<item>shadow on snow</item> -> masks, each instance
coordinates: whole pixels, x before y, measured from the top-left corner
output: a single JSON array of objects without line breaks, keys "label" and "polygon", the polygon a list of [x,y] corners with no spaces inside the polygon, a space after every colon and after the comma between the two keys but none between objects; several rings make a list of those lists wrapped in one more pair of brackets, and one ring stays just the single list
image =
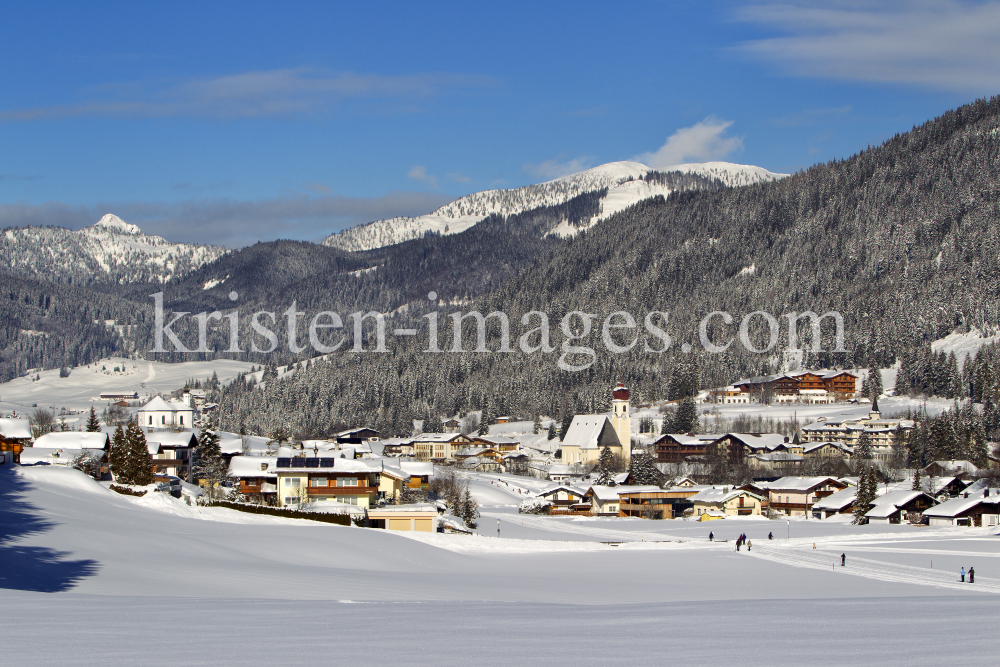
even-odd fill
[{"label": "shadow on snow", "polygon": [[97,574],[99,564],[93,560],[65,560],[69,553],[43,547],[22,546],[14,543],[23,538],[49,530],[57,524],[41,516],[40,509],[24,500],[24,494],[30,485],[17,476],[10,467],[0,468],[0,588],[40,592],[59,592],[71,589],[82,579]]}]

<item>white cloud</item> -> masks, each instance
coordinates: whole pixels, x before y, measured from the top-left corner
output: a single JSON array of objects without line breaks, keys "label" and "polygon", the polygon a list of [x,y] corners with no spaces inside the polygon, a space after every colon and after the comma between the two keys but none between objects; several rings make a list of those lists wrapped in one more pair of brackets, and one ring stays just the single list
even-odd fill
[{"label": "white cloud", "polygon": [[436,177],[428,173],[426,166],[420,165],[415,165],[407,173],[407,177],[413,180],[423,183],[435,189],[438,185],[438,181]]},{"label": "white cloud", "polygon": [[593,159],[589,157],[583,157],[565,160],[561,156],[538,164],[528,164],[523,166],[523,171],[528,174],[539,177],[553,179],[577,173],[590,168]]},{"label": "white cloud", "polygon": [[1000,88],[1000,39],[1000,2],[933,1],[921,0],[869,3],[829,0],[823,3],[805,2],[744,7],[737,12],[736,19],[771,27],[785,35],[750,41],[739,46],[736,50],[767,62],[792,75],[872,82],[909,84],[936,89],[992,94]]},{"label": "white cloud", "polygon": [[309,68],[294,68],[243,72],[211,78],[201,78],[182,81],[147,81],[105,86],[99,91],[101,99],[42,107],[0,110],[0,122],[44,120],[81,116],[167,117],[188,116],[219,119],[265,117],[327,112],[346,103],[359,101],[380,102],[384,111],[413,110],[415,102],[454,93],[496,85],[496,80],[488,76],[443,73],[423,73],[408,75],[361,74]]},{"label": "white cloud", "polygon": [[721,120],[713,117],[709,117],[692,126],[676,130],[658,150],[637,155],[634,159],[656,169],[692,162],[703,162],[722,159],[743,149],[743,143],[740,137],[726,136],[726,132],[733,122]]}]

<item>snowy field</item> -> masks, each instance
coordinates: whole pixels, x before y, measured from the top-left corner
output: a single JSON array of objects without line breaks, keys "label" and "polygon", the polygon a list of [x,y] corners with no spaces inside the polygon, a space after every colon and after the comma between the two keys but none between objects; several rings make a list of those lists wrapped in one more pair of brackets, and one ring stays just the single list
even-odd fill
[{"label": "snowy field", "polygon": [[[801,665],[807,662],[904,665],[993,658],[996,643],[975,630],[1000,600],[1000,539],[986,529],[879,526],[853,527],[842,521],[725,520],[706,522],[520,516],[512,506],[520,500],[518,477],[473,475],[472,490],[485,505],[478,535],[401,534],[193,507],[163,495],[137,499],[117,495],[70,469],[0,468],[0,603],[7,612],[0,665],[180,665],[263,664],[389,660],[400,665],[532,665],[560,659],[579,665],[743,662],[748,664]],[[732,539],[742,531],[752,539],[753,551],[734,552]],[[976,584],[959,584],[957,571],[975,565]],[[729,542],[707,542],[708,531]],[[837,566],[841,552],[847,554],[847,567]]]},{"label": "snowy field", "polygon": [[198,362],[167,363],[111,358],[73,369],[69,377],[61,378],[58,369],[43,371],[0,384],[0,410],[6,414],[15,411],[26,417],[35,406],[58,410],[64,407],[71,411],[87,411],[92,404],[100,411],[109,401],[99,399],[101,392],[139,392],[140,400],[160,392],[167,393],[183,387],[188,378],[209,379],[215,371],[224,383],[242,372],[249,371],[251,364],[239,361],[221,360]]}]

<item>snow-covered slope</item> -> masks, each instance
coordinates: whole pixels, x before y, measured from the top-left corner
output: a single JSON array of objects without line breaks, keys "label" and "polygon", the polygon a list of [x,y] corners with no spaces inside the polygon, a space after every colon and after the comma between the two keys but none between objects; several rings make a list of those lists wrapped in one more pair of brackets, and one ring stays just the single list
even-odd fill
[{"label": "snow-covered slope", "polygon": [[[658,195],[669,195],[670,189],[664,186],[639,180],[653,169],[638,162],[623,161],[610,163],[543,183],[512,189],[482,191],[463,197],[424,216],[416,217],[400,217],[373,222],[340,232],[325,239],[323,244],[351,251],[366,250],[395,244],[420,237],[428,233],[453,234],[464,231],[491,214],[513,215],[537,208],[561,204],[581,194],[606,188],[610,191],[602,201],[602,213],[588,224],[594,223],[647,198]],[[692,173],[716,179],[729,187],[780,179],[784,174],[775,174],[759,167],[718,162],[687,164],[656,171]],[[560,236],[572,235],[590,225],[572,226],[567,223],[550,232]]]},{"label": "snow-covered slope", "polygon": [[11,272],[27,277],[87,283],[95,280],[101,282],[165,282],[184,275],[228,252],[224,248],[171,242],[161,237],[144,234],[138,226],[126,222],[112,214],[107,214],[93,225],[77,231],[62,228],[42,227],[26,227],[5,230],[0,237],[0,257]]}]

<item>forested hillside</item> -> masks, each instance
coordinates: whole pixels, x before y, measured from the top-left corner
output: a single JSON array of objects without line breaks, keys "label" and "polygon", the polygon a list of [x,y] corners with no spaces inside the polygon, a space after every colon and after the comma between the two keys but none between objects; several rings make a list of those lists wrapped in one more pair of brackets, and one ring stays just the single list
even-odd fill
[{"label": "forested hillside", "polygon": [[[767,354],[751,354],[735,343],[724,355],[699,352],[696,324],[710,311],[725,310],[737,318],[759,309],[778,317],[787,312],[839,310],[845,318],[847,354],[806,356],[807,365],[889,365],[901,354],[960,327],[996,328],[1000,202],[1000,98],[970,104],[848,159],[824,164],[777,182],[709,192],[691,192],[639,204],[604,221],[462,310],[503,310],[513,322],[530,309],[548,312],[553,322],[572,309],[602,314],[624,309],[639,317],[651,310],[669,311],[673,345],[666,354],[646,353],[640,344],[627,354],[613,355],[602,351],[594,333],[590,342],[600,354],[588,370],[570,374],[554,366],[559,353],[527,355],[516,353],[419,354],[417,345],[398,345],[391,354],[339,355],[258,390],[237,384],[222,397],[228,427],[268,432],[271,428],[322,428],[331,421],[366,422],[390,432],[404,430],[408,416],[474,409],[525,415],[601,409],[611,380],[623,377],[639,401],[669,396],[672,387],[693,385],[671,380],[671,373],[700,376],[702,383],[716,385],[777,368],[786,339]],[[710,330],[713,340],[725,340],[735,331]],[[694,345],[690,355],[679,351],[682,341]],[[824,348],[832,348],[828,330]]]}]

